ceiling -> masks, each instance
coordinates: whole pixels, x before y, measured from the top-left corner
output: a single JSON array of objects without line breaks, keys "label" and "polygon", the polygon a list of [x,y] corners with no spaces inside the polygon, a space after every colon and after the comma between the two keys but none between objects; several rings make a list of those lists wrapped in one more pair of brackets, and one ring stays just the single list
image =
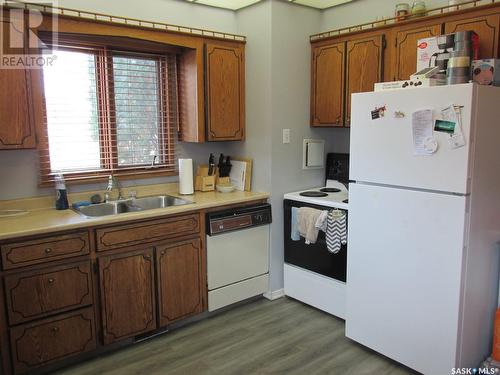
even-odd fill
[{"label": "ceiling", "polygon": [[[236,10],[259,2],[263,0],[183,0],[185,1],[193,3],[206,5],[223,8],[234,10]],[[328,8],[345,3],[350,2],[354,0],[283,0],[293,3],[311,7],[319,9],[324,9]]]}]

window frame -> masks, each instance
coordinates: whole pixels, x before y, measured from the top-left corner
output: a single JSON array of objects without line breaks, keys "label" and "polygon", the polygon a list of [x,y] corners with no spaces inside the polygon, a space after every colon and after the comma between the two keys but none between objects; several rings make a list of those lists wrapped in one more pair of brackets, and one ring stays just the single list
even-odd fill
[{"label": "window frame", "polygon": [[[87,183],[104,181],[110,174],[126,179],[131,179],[178,175],[175,152],[176,140],[176,134],[178,130],[179,112],[177,105],[178,96],[177,85],[177,75],[174,83],[169,76],[172,64],[177,64],[180,49],[172,46],[153,42],[146,42],[130,38],[112,37],[111,44],[109,42],[110,38],[101,36],[65,34],[59,33],[57,45],[51,45],[51,35],[39,35],[43,41],[55,50],[80,51],[92,51],[95,55],[95,61],[96,77],[100,158],[101,167],[95,170],[69,171],[63,172],[67,183]],[[154,166],[150,164],[123,166],[118,166],[118,148],[115,103],[113,66],[113,56],[131,56],[157,60],[158,94],[158,108],[160,153]],[[44,116],[41,125],[42,134],[38,143],[40,163],[40,187],[51,186],[54,182],[55,172],[51,171],[48,131],[47,110],[43,76],[42,72],[41,77]],[[169,96],[172,92],[175,96],[175,100],[170,100]],[[176,85],[174,93],[171,89],[172,84]],[[171,106],[174,112],[172,116]]]}]

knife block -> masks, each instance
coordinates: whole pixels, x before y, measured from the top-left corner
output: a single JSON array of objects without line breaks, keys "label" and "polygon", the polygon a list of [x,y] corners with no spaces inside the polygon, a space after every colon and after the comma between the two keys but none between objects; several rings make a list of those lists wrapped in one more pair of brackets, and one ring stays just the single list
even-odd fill
[{"label": "knife block", "polygon": [[200,165],[202,166],[198,166],[196,175],[195,180],[195,190],[198,191],[206,192],[215,190],[215,185],[217,170],[215,175],[208,175],[209,166],[204,165]]}]

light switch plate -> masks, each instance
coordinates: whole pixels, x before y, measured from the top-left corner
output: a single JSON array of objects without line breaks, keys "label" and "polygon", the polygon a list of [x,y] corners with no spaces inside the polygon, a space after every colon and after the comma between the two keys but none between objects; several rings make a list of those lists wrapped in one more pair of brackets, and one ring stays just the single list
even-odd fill
[{"label": "light switch plate", "polygon": [[304,139],[303,144],[303,169],[320,169],[324,168],[325,155],[324,152],[325,140]]},{"label": "light switch plate", "polygon": [[284,129],[283,128],[282,133],[283,144],[289,144],[290,142],[291,133],[290,129]]}]

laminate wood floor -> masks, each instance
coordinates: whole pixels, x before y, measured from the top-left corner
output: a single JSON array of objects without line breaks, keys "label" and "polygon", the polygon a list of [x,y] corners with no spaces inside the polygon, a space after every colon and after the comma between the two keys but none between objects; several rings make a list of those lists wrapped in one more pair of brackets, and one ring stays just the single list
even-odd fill
[{"label": "laminate wood floor", "polygon": [[115,375],[160,375],[263,374],[286,374],[399,375],[415,373],[382,356],[344,337],[344,321],[288,298],[282,298],[274,301],[259,300],[129,347],[60,371],[58,375],[92,375],[96,374]]}]

